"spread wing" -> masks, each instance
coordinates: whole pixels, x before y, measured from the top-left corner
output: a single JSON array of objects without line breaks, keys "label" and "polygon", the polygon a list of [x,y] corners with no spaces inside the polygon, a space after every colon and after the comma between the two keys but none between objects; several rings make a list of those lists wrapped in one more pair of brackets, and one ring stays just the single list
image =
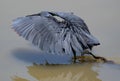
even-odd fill
[{"label": "spread wing", "polygon": [[[19,35],[23,37],[27,40],[31,41],[34,45],[38,46],[41,50],[41,51],[54,54],[73,54],[74,51],[78,52],[76,53],[81,53],[83,49],[82,47],[84,42],[81,36],[80,36],[77,37],[76,36],[74,32],[72,32],[70,28],[66,26],[66,24],[61,22],[61,23],[54,19],[46,17],[36,16],[29,16],[25,17],[22,17],[18,18],[15,20],[14,20],[13,24],[13,28]],[[77,38],[78,38],[79,37],[80,41],[79,43]]]},{"label": "spread wing", "polygon": [[[42,51],[49,53],[56,54],[74,54],[72,53],[80,54],[85,49],[89,48],[89,45],[93,46],[99,44],[99,43],[96,38],[92,36],[87,26],[82,19],[74,15],[67,13],[61,13],[45,12],[41,12],[43,13],[28,16],[24,17],[17,18],[17,19],[13,21],[13,28],[19,35],[24,37],[27,40],[31,41],[34,45],[38,46],[41,50]],[[66,21],[63,22],[60,22],[53,16],[57,16],[62,18]]]},{"label": "spread wing", "polygon": [[17,19],[13,21],[13,28],[19,35],[23,37],[27,40],[31,41],[34,45],[38,46],[41,50],[48,52],[52,52],[53,51],[54,53],[55,49],[54,51],[53,49],[55,45],[55,42],[58,40],[57,35],[57,31],[58,33],[59,26],[57,22],[55,22],[55,20],[44,17],[38,16],[26,16],[28,17],[23,17],[17,18]]}]

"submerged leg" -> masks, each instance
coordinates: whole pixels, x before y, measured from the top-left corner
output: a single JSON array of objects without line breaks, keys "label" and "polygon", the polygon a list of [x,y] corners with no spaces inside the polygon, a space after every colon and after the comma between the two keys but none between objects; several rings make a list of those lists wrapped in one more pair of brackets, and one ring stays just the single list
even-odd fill
[{"label": "submerged leg", "polygon": [[76,53],[76,52],[72,46],[71,44],[71,48],[73,53],[73,56],[72,60],[73,58],[73,63],[76,63],[76,58],[77,60]]},{"label": "submerged leg", "polygon": [[96,56],[91,53],[89,54],[91,55],[96,59],[100,59],[104,61],[104,62],[108,62],[107,61],[104,57]]},{"label": "submerged leg", "polygon": [[74,52],[73,62],[76,63],[76,58],[77,60],[76,55],[76,54]]},{"label": "submerged leg", "polygon": [[84,56],[84,54],[88,54],[92,55],[95,59],[99,59],[105,61],[103,62],[107,62],[107,61],[104,57],[96,56],[89,50],[88,49],[84,50],[84,51],[81,56]]}]

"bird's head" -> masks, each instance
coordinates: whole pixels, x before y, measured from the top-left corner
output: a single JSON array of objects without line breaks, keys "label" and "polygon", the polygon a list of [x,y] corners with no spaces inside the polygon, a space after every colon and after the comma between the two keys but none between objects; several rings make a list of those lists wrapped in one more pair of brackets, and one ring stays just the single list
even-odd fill
[{"label": "bird's head", "polygon": [[41,16],[45,16],[46,17],[53,16],[47,11],[43,11],[39,13],[40,15]]},{"label": "bird's head", "polygon": [[60,17],[69,22],[74,22],[82,20],[81,18],[73,14],[73,12],[49,12],[51,15]]}]

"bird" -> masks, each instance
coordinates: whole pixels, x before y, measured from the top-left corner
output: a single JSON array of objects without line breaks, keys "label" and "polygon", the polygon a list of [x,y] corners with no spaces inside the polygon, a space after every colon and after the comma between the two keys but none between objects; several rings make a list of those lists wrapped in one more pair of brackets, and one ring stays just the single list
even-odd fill
[{"label": "bird", "polygon": [[97,38],[94,37],[89,30],[87,25],[86,24],[83,19],[76,15],[72,12],[64,12],[46,11],[41,11],[40,13],[29,15],[23,17],[19,17],[14,20],[13,19],[12,27],[18,34],[27,40],[31,42],[31,43],[39,48],[41,52],[43,52],[51,54],[66,55],[64,54],[71,55],[72,55],[74,60],[72,61],[76,62],[77,56],[77,55],[82,56],[86,54],[90,54],[91,55],[95,58],[97,59],[100,58],[104,60],[105,60],[104,58],[95,56],[92,52],[92,48],[95,46],[100,45],[100,43]]}]

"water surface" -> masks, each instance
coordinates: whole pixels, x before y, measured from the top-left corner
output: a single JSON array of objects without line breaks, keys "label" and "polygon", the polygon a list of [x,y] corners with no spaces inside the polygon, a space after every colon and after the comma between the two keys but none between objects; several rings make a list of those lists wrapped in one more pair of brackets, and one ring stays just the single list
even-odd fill
[{"label": "water surface", "polygon": [[[11,1],[5,0],[0,0],[0,81],[116,81],[120,80],[120,77],[117,75],[120,75],[120,45],[119,41],[120,41],[119,33],[120,29],[120,15],[119,17],[120,11],[120,1],[118,0],[99,0],[101,1],[95,0],[74,0],[76,1],[70,0],[48,0],[33,0],[35,1],[29,0],[9,0]],[[106,63],[102,64],[100,63],[70,64],[70,60],[69,58],[61,56],[50,56],[52,55],[45,56],[41,54],[40,53],[38,49],[34,47],[27,41],[17,35],[11,28],[11,23],[13,19],[30,14],[37,13],[43,10],[56,11],[62,11],[73,12],[77,15],[84,19],[93,35],[99,39],[101,44],[100,46],[94,48],[93,52],[97,55],[106,57],[108,59],[112,60],[117,64],[112,64]],[[46,63],[45,58],[50,64],[55,63],[61,63],[68,64],[70,65],[38,65],[44,63]],[[58,61],[63,58],[65,58],[61,61]]]}]

